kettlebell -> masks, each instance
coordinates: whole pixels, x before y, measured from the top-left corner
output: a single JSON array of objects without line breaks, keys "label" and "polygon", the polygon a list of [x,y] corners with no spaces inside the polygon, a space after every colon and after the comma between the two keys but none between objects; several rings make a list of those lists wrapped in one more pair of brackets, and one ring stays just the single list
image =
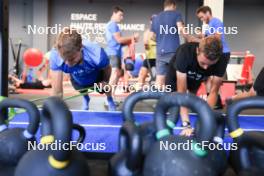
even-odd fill
[{"label": "kettlebell", "polygon": [[[55,141],[54,136],[52,132],[52,123],[49,118],[45,118],[44,116],[41,116],[41,128],[40,126],[41,134],[40,143],[43,144],[50,144],[54,142]],[[72,129],[78,132],[79,136],[76,142],[76,144],[81,143],[83,143],[85,139],[86,135],[86,133],[85,128],[78,124],[73,124],[72,127]]]},{"label": "kettlebell", "polygon": [[85,131],[84,127],[78,124],[73,124],[73,128],[72,129],[76,131],[78,131],[79,135],[78,139],[76,141],[77,145],[79,143],[83,143],[85,139],[86,135],[86,131]]},{"label": "kettlebell", "polygon": [[[35,136],[39,126],[40,116],[40,114],[36,106],[32,103],[28,101],[21,99],[15,99],[5,98],[0,104],[0,165],[3,166],[16,166],[21,157],[28,151],[28,142],[31,142],[36,141]],[[15,128],[8,128],[8,127],[5,123],[6,118],[3,112],[3,111],[8,108],[21,108],[25,109],[29,119],[29,124],[26,129],[17,127]]]},{"label": "kettlebell", "polygon": [[[89,168],[86,160],[84,156],[79,151],[75,150],[68,150],[71,148],[68,148],[71,140],[73,122],[72,121],[72,115],[67,106],[60,98],[56,97],[50,97],[43,103],[42,118],[50,119],[52,130],[52,135],[54,135],[54,142],[48,146],[50,146],[54,143],[57,143],[59,147],[55,150],[50,150],[50,148],[47,150],[33,150],[28,152],[23,156],[18,165],[15,172],[15,176],[53,176],[63,175],[64,176],[89,176]],[[68,146],[67,148],[63,148],[63,146]]]},{"label": "kettlebell", "polygon": [[[135,119],[134,117],[133,110],[137,102],[144,100],[151,99],[159,99],[169,93],[164,92],[158,92],[147,91],[149,92],[143,91],[138,91],[140,92],[135,92],[128,96],[126,100],[124,102],[122,110],[123,117],[125,121],[130,121],[134,123],[135,123]],[[139,129],[139,132],[142,138],[143,142],[142,151],[143,149],[142,155],[146,155],[149,150],[154,142],[155,142],[155,130],[156,132],[155,126],[153,121],[149,122],[137,125]],[[166,123],[172,133],[175,126],[175,124],[178,120],[178,114],[179,110],[178,107],[169,109],[170,112],[166,119]]]},{"label": "kettlebell", "polygon": [[[123,113],[123,117],[125,121],[122,127],[120,132],[119,143],[124,144],[125,142],[131,141],[132,137],[128,137],[124,140],[127,135],[123,135],[124,131],[130,131],[126,133],[129,134],[133,131],[133,134],[138,133],[142,141],[136,143],[140,146],[135,147],[135,145],[132,147],[137,148],[137,152],[132,152],[140,155],[135,157],[138,159],[130,159],[136,156],[132,157],[126,154],[130,152],[126,147],[121,147],[129,145],[119,145],[119,151],[111,158],[109,167],[111,171],[110,170],[111,175],[121,176],[130,175],[140,175],[142,172],[142,166],[144,158],[146,154],[149,150],[151,146],[155,141],[155,127],[153,122],[148,122],[138,125],[136,125],[134,117],[133,110],[137,102],[147,99],[158,99],[162,96],[166,94],[165,92],[148,92],[140,91],[131,94],[125,101],[123,105],[122,111]],[[167,124],[171,126],[171,130],[172,132],[175,125],[174,121],[177,121],[178,115],[178,109],[176,108],[171,109],[171,111],[167,120]],[[139,152],[138,150],[143,150]],[[135,144],[132,141],[131,143]]]},{"label": "kettlebell", "polygon": [[[216,119],[217,128],[215,130],[213,139],[210,142],[215,144],[218,148],[216,148],[213,150],[208,150],[211,156],[212,154],[212,159],[211,163],[214,167],[218,175],[223,175],[227,169],[228,165],[227,156],[224,145],[224,139],[226,123],[226,116],[223,112],[216,110],[213,111],[214,115],[213,117]],[[196,121],[196,125],[195,127],[197,131],[199,131],[200,125],[199,126],[199,121]]]},{"label": "kettlebell", "polygon": [[257,176],[263,175],[264,167],[264,133],[259,131],[249,131],[245,132],[239,125],[238,116],[240,112],[247,109],[258,108],[264,108],[264,97],[249,97],[251,98],[246,98],[232,103],[227,109],[227,123],[230,135],[233,139],[233,143],[237,145],[237,150],[230,150],[230,162],[236,173],[242,175],[252,175]]},{"label": "kettlebell", "polygon": [[[45,128],[43,123],[41,124],[43,124],[41,129],[42,133],[41,133],[42,135],[40,141],[43,144],[50,144],[54,142],[54,140],[55,140],[53,135],[52,134],[51,129],[49,130],[43,129]],[[86,133],[84,127],[80,126],[82,125],[77,124],[73,124],[73,125],[72,129],[78,131],[79,135],[78,139],[76,140],[76,144],[81,143],[83,143],[85,139]]]},{"label": "kettlebell", "polygon": [[[203,143],[211,141],[214,135],[216,127],[216,121],[213,117],[213,113],[208,104],[203,100],[191,94],[173,93],[162,97],[159,101],[158,101],[154,115],[156,129],[157,129],[156,135],[157,141],[152,146],[150,151],[145,158],[143,172],[144,176],[173,176],[177,175],[184,176],[192,176],[190,175],[203,176],[207,175],[214,176],[218,174],[215,169],[211,164],[212,158],[206,146],[202,147]],[[175,106],[178,107],[183,106],[188,108],[197,113],[198,119],[201,127],[198,132],[196,128],[195,130],[196,135],[194,138],[172,135],[165,122],[166,113],[168,109]]]},{"label": "kettlebell", "polygon": [[114,176],[134,176],[141,175],[142,157],[142,153],[141,155],[142,149],[142,140],[138,129],[135,125],[135,124],[130,121],[125,121],[120,130],[119,139],[119,152],[112,157],[109,163],[109,175]]}]

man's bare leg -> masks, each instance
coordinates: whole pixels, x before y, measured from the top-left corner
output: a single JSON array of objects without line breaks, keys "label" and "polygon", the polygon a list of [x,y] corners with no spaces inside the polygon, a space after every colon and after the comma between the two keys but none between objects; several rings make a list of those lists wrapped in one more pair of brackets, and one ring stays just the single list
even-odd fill
[{"label": "man's bare leg", "polygon": [[157,75],[156,79],[156,83],[155,83],[157,88],[163,88],[165,85],[165,75]]},{"label": "man's bare leg", "polygon": [[249,97],[256,96],[256,92],[252,86],[251,89],[249,91],[245,92],[243,92],[232,97],[232,101],[233,99],[234,101]]},{"label": "man's bare leg", "polygon": [[118,83],[119,79],[121,76],[122,70],[118,68],[112,68],[111,76],[110,77],[109,84],[112,88],[113,97],[115,95],[116,87]]},{"label": "man's bare leg", "polygon": [[147,77],[148,73],[148,69],[144,67],[143,66],[140,70],[139,74],[138,81],[135,85],[135,87],[136,91],[141,90],[143,86],[145,83],[145,81]]}]

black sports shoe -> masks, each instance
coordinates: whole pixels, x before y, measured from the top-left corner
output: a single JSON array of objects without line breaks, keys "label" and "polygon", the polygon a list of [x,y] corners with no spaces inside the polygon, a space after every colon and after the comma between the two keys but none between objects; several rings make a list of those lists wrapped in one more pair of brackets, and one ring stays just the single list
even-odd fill
[{"label": "black sports shoe", "polygon": [[217,101],[216,105],[214,107],[215,110],[223,109],[223,106],[220,95],[218,93]]}]

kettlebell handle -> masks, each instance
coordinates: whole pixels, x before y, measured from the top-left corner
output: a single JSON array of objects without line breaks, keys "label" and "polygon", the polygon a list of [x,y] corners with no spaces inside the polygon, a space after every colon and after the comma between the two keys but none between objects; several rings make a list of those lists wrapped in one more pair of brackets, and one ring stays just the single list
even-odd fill
[{"label": "kettlebell handle", "polygon": [[167,110],[172,107],[176,106],[180,107],[181,106],[188,108],[197,113],[200,123],[201,127],[200,127],[198,132],[196,132],[197,136],[196,137],[196,142],[209,141],[213,138],[215,129],[216,129],[216,120],[214,116],[213,112],[207,103],[203,100],[198,97],[195,96],[190,94],[176,93],[171,93],[160,98],[156,107],[155,113],[154,113],[156,129],[158,130],[157,134],[157,138],[161,138],[171,134],[170,133],[168,129],[166,129],[166,123],[164,119],[165,119]]},{"label": "kettlebell handle", "polygon": [[243,134],[243,130],[240,127],[238,120],[238,116],[240,112],[247,109],[258,108],[264,108],[264,98],[262,97],[249,97],[235,102],[228,106],[227,111],[227,124],[230,134],[230,135],[232,138],[236,138],[242,135]]},{"label": "kettlebell handle", "polygon": [[[57,140],[58,141],[59,140],[61,144],[65,144],[65,143],[69,144],[71,140],[72,130],[72,124],[73,126],[72,119],[72,115],[67,106],[59,97],[50,97],[45,101],[43,105],[42,116],[43,119],[50,119],[52,127],[52,134],[54,135],[55,141]],[[52,153],[51,159],[53,163],[68,163],[67,161],[69,160],[70,156],[70,151],[64,150],[53,150]],[[59,165],[61,164],[56,164]]]},{"label": "kettlebell handle", "polygon": [[[163,96],[164,96],[169,93],[159,91],[157,90],[156,92],[150,91],[143,91],[135,92],[128,96],[124,102],[122,110],[122,112],[124,120],[129,121],[135,122],[135,118],[133,112],[133,110],[137,102],[144,100],[151,99],[159,99]],[[178,120],[178,114],[179,110],[176,106],[176,110],[175,108],[169,110],[170,112],[170,114],[168,118],[167,125],[173,128],[173,123],[175,124]]]},{"label": "kettlebell handle", "polygon": [[123,116],[126,121],[128,120],[134,122],[135,122],[134,113],[133,115],[133,110],[137,102],[147,99],[159,99],[162,95],[166,95],[165,94],[164,92],[152,92],[138,91],[140,92],[135,92],[129,95],[124,102],[122,110]]},{"label": "kettlebell handle", "polygon": [[[55,140],[51,130],[51,122],[50,124],[49,120],[44,120],[47,118],[43,119],[42,117],[41,129],[42,133],[41,131],[42,136],[41,139],[41,143],[44,144],[53,143],[54,141]],[[77,144],[79,143],[83,143],[85,139],[86,135],[86,131],[85,131],[84,127],[80,126],[82,125],[77,124],[73,124],[72,129],[78,131],[79,135],[79,136],[76,142]]]},{"label": "kettlebell handle", "polygon": [[[224,113],[220,111],[214,111],[214,112],[216,119],[217,127],[215,137],[218,137],[218,139],[222,139],[223,140],[224,138],[226,123],[226,114],[222,114]],[[221,143],[224,141],[219,141],[217,141]]]},{"label": "kettlebell handle", "polygon": [[142,147],[142,140],[140,135],[138,129],[133,122],[129,121],[125,121],[120,130],[119,146],[119,150],[125,152],[126,152],[127,158],[127,165],[129,169],[133,170],[140,167],[141,165],[142,157],[141,159],[142,153],[141,155]]},{"label": "kettlebell handle", "polygon": [[79,135],[79,136],[76,142],[79,143],[83,143],[85,139],[86,135],[86,131],[85,131],[84,127],[78,124],[73,124],[72,129],[78,131]]},{"label": "kettlebell handle", "polygon": [[32,138],[36,133],[38,129],[40,120],[40,113],[38,109],[35,104],[26,100],[21,99],[17,98],[12,99],[10,98],[5,98],[0,104],[0,126],[4,126],[6,118],[3,112],[4,109],[13,108],[20,108],[25,109],[27,114],[28,114],[29,120],[29,124],[24,132],[24,136],[27,138]]}]

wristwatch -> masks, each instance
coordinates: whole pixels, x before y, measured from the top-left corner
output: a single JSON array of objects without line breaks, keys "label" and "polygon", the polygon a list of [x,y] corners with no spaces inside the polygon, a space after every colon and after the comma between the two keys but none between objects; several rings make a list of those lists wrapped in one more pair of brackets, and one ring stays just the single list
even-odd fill
[{"label": "wristwatch", "polygon": [[191,128],[191,123],[188,121],[183,121],[182,123],[182,127],[187,128]]}]

